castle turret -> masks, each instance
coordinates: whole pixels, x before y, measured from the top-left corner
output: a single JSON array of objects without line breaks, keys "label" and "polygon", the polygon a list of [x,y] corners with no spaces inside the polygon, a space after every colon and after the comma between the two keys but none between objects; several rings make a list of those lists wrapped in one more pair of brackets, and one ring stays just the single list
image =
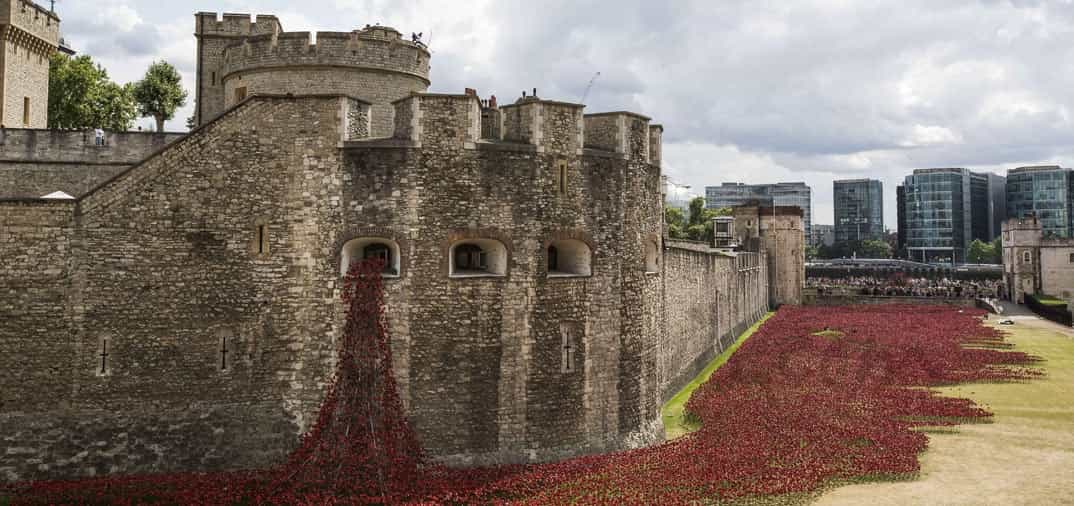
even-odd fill
[{"label": "castle turret", "polygon": [[224,14],[220,18],[216,13],[200,12],[195,15],[195,35],[197,39],[196,104],[195,120],[198,125],[204,124],[221,113],[225,107],[223,79],[223,66],[224,50],[229,46],[248,37],[263,34],[275,34],[282,31],[282,27],[276,16],[260,15],[253,19],[249,14]]},{"label": "castle turret", "polygon": [[[372,137],[384,137],[392,135],[394,106],[392,102],[416,92],[424,92],[429,86],[429,52],[422,43],[403,39],[399,31],[389,27],[371,26],[350,32],[283,32],[275,19],[241,22],[226,15],[223,22],[216,22],[213,33],[199,33],[199,61],[200,96],[204,106],[199,107],[199,121],[204,123],[223,110],[254,94],[344,94],[372,103]],[[223,47],[218,47],[218,38],[226,41]],[[204,18],[199,14],[198,25],[204,24]]]}]

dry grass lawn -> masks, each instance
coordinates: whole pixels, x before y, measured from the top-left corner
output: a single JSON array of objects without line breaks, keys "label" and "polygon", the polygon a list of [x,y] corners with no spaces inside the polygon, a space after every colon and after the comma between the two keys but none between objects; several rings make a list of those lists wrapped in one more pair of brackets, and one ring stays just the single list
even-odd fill
[{"label": "dry grass lawn", "polygon": [[1011,334],[1009,340],[1017,346],[1013,349],[1044,357],[1047,377],[1027,383],[1005,384],[966,384],[939,390],[947,395],[970,398],[995,413],[993,423],[961,425],[949,433],[930,433],[929,449],[921,456],[922,468],[920,477],[913,481],[863,483],[834,488],[821,495],[813,504],[826,506],[837,505],[1074,505],[1074,331],[1035,317],[1015,316],[1015,326],[999,326]]}]

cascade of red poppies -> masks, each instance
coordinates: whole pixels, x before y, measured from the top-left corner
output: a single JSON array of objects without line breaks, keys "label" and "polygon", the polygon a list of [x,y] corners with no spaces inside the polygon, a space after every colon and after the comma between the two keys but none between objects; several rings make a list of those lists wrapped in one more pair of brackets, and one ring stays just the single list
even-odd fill
[{"label": "cascade of red poppies", "polygon": [[313,492],[358,500],[365,499],[378,502],[394,502],[403,494],[412,489],[419,476],[423,460],[421,449],[406,419],[393,376],[391,351],[385,326],[383,311],[382,262],[376,258],[354,263],[345,279],[343,301],[347,311],[346,322],[339,346],[335,373],[322,404],[317,420],[277,475],[270,490],[285,489],[290,493]]}]

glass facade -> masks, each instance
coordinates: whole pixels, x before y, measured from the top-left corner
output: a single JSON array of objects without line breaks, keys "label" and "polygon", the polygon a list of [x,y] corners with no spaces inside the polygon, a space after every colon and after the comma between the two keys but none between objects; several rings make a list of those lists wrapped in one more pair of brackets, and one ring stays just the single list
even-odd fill
[{"label": "glass facade", "polygon": [[1042,230],[1046,237],[1074,237],[1074,216],[1071,211],[1074,206],[1074,195],[1071,190],[1074,186],[1074,177],[1071,169],[1054,166],[1037,166],[1012,169],[1008,174],[1006,189],[1006,203],[1010,216],[1021,218],[1035,213],[1042,225]]},{"label": "glass facade", "polygon": [[812,232],[811,211],[811,188],[802,182],[788,182],[784,183],[751,185],[726,181],[719,186],[705,186],[706,207],[712,209],[726,208],[749,204],[754,201],[763,206],[796,206],[803,210],[803,217],[806,237],[811,237]]},{"label": "glass facade", "polygon": [[880,240],[884,238],[882,183],[878,180],[854,179],[833,182],[835,233],[835,242],[840,243],[853,241]]},{"label": "glass facade", "polygon": [[999,196],[1005,181],[1003,177],[992,174],[978,174],[963,168],[916,169],[913,174],[905,178],[902,188],[898,193],[900,210],[900,236],[911,260],[944,263],[961,263],[965,261],[967,248],[973,240],[992,241],[999,233],[999,225],[1005,217],[1007,205]]}]

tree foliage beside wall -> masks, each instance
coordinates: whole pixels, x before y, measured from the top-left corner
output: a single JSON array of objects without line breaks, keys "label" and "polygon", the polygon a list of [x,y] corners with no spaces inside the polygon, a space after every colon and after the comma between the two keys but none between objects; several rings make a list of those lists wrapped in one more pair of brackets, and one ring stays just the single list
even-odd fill
[{"label": "tree foliage beside wall", "polygon": [[86,54],[74,58],[58,53],[50,57],[49,79],[48,127],[56,129],[82,129],[99,128],[116,131],[130,130],[136,116],[136,108],[130,85],[120,85],[110,80],[104,68],[97,64]]},{"label": "tree foliage beside wall", "polygon": [[967,263],[990,264],[997,264],[1002,263],[1002,248],[1001,239],[998,238],[989,243],[976,239],[970,244],[967,253]]},{"label": "tree foliage beside wall", "polygon": [[180,75],[174,66],[165,61],[159,61],[152,64],[148,69],[143,79],[134,84],[133,89],[134,96],[140,115],[152,117],[156,120],[156,131],[160,132],[164,130],[164,122],[173,118],[177,109],[186,104],[187,92],[182,88]]}]

